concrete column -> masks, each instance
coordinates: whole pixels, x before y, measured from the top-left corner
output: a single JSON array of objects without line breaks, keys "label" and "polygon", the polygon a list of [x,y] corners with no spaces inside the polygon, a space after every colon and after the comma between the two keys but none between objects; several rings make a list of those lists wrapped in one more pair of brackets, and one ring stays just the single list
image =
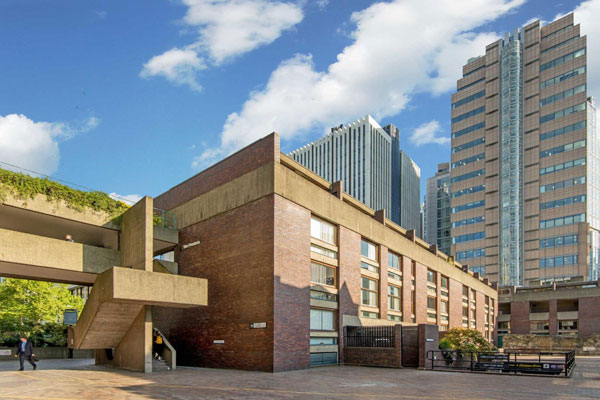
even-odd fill
[{"label": "concrete column", "polygon": [[476,305],[476,329],[484,335],[485,329],[485,296],[482,292],[476,291],[476,297],[475,295]]},{"label": "concrete column", "polygon": [[529,318],[530,310],[530,306],[529,301],[512,301],[511,304],[511,334],[530,334],[530,322]]},{"label": "concrete column", "polygon": [[146,196],[124,213],[122,219],[122,224],[120,238],[121,266],[149,271],[153,271],[153,198]]},{"label": "concrete column", "polygon": [[552,336],[556,336],[558,333],[558,329],[557,306],[557,299],[550,299],[549,302],[549,335]]},{"label": "concrete column", "polygon": [[419,369],[425,369],[427,366],[427,352],[433,350],[439,350],[439,334],[437,325],[427,324],[419,324],[418,327],[419,353]]},{"label": "concrete column", "polygon": [[150,306],[143,306],[140,312],[114,352],[113,366],[119,368],[128,369],[145,372],[152,372],[152,315]]},{"label": "concrete column", "polygon": [[[360,256],[361,236],[358,234],[342,226],[339,226],[339,266],[338,275],[339,281],[338,308],[338,316],[339,320],[338,331],[340,336],[339,341],[339,361],[343,364],[343,325],[359,325],[360,321],[358,317],[361,291],[361,277]],[[349,324],[344,322],[349,320]]]},{"label": "concrete column", "polygon": [[462,327],[462,284],[454,279],[449,279],[449,329]]}]

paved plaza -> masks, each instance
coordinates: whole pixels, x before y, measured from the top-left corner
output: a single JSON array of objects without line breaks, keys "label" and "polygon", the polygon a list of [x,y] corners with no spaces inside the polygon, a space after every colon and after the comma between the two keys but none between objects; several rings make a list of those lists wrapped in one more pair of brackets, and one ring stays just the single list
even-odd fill
[{"label": "paved plaza", "polygon": [[0,362],[0,399],[91,399],[95,400],[106,399],[486,399],[571,399],[600,398],[600,358],[579,358],[572,379],[559,378],[491,375],[467,373],[424,371],[413,369],[395,369],[337,366],[274,374],[257,372],[192,368],[181,368],[175,371],[146,374],[114,370],[92,365],[90,360],[42,360],[38,371],[17,372],[17,362]]}]

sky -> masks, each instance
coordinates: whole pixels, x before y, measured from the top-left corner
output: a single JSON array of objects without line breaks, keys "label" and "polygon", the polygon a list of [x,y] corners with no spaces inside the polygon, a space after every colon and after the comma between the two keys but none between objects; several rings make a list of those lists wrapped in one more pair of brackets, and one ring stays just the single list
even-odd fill
[{"label": "sky", "polygon": [[359,0],[0,0],[0,163],[6,163],[132,200],[142,195],[156,196],[232,153],[273,131],[280,133],[282,151],[289,152],[323,135],[329,128],[371,114],[382,124],[394,123],[400,130],[402,147],[421,168],[421,193],[424,197],[426,178],[434,175],[438,164],[450,159],[450,99],[467,58],[484,54],[485,46],[515,28],[539,18],[544,24],[572,11],[588,38],[588,94],[595,95],[600,89],[600,0],[392,0],[378,2]]}]

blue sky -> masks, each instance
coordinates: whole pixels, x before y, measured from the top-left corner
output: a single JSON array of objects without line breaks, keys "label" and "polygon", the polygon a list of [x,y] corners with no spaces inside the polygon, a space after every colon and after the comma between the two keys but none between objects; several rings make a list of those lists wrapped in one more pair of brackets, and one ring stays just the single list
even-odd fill
[{"label": "blue sky", "polygon": [[[582,2],[542,0],[408,0],[377,3],[358,0],[238,0],[132,1],[0,0],[0,160],[111,193],[157,195],[237,149],[276,129],[282,136],[282,151],[289,151],[322,135],[327,127],[352,121],[370,113],[382,124],[393,123],[400,128],[402,147],[418,163],[422,172],[422,195],[426,178],[434,174],[438,162],[449,160],[450,95],[467,57],[483,54],[485,45],[501,34],[534,18],[550,21],[579,7],[582,24],[600,17],[600,0]],[[589,63],[598,60],[589,45]],[[590,28],[588,40],[593,40],[594,28]],[[446,38],[436,44],[435,36]]]}]

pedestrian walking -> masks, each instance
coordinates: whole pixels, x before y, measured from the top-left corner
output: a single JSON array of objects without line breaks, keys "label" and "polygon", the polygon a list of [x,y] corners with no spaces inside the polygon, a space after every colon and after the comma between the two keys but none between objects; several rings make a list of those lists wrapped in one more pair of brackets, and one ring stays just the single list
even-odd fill
[{"label": "pedestrian walking", "polygon": [[20,366],[19,371],[24,371],[24,365],[26,359],[32,366],[34,371],[37,369],[37,365],[35,362],[35,355],[33,351],[33,344],[28,341],[26,337],[21,337],[18,346],[15,356],[19,358]]}]

